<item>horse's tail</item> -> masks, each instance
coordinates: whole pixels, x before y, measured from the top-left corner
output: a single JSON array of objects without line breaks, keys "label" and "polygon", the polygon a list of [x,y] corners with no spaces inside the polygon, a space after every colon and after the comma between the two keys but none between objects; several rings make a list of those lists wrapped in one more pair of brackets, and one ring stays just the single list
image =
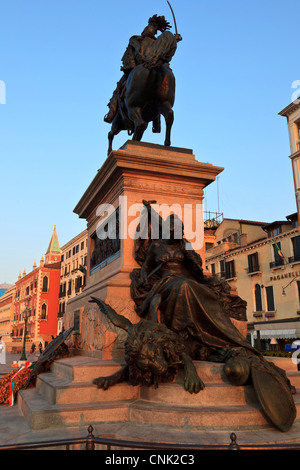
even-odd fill
[{"label": "horse's tail", "polygon": [[146,68],[153,68],[163,63],[169,63],[174,55],[176,51],[177,47],[177,42],[175,36],[169,31],[165,31],[154,41],[153,45],[147,54],[145,60],[145,64],[144,64]]}]

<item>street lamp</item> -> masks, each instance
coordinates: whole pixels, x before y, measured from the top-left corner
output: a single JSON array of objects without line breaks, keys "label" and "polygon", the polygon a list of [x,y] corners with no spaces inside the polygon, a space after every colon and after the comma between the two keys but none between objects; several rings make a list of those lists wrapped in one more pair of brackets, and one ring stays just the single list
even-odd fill
[{"label": "street lamp", "polygon": [[299,278],[300,275],[296,275],[298,276],[294,276],[292,280],[284,287],[282,287],[282,296],[286,296],[286,294],[285,289],[291,285],[297,278]]},{"label": "street lamp", "polygon": [[30,312],[29,304],[30,300],[30,297],[26,297],[25,300],[25,310],[21,313],[23,313],[24,323],[24,331],[23,346],[22,355],[20,359],[20,361],[27,361],[26,352],[26,345],[27,323]]}]

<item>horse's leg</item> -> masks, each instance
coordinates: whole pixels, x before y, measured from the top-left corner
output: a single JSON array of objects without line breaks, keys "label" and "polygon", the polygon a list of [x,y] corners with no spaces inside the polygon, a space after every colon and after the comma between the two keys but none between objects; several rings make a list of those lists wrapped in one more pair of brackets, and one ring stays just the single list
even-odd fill
[{"label": "horse's leg", "polygon": [[112,144],[114,136],[114,135],[111,130],[108,134],[108,139],[109,143],[107,155],[109,155],[111,153],[112,149]]},{"label": "horse's leg", "polygon": [[128,108],[128,115],[131,121],[133,121],[134,125],[134,132],[132,140],[139,141],[141,140],[146,129],[147,129],[148,123],[145,122],[142,116],[141,109],[140,107],[136,107],[132,108]]},{"label": "horse's leg", "polygon": [[170,103],[169,102],[166,102],[162,103],[160,108],[161,112],[165,119],[166,125],[166,133],[164,145],[166,146],[170,146],[171,144],[171,130],[174,120],[174,113]]},{"label": "horse's leg", "polygon": [[112,149],[112,143],[115,135],[119,134],[120,131],[125,129],[119,112],[118,111],[112,123],[110,132],[108,134],[108,139],[109,143],[107,155],[108,155],[111,153]]}]

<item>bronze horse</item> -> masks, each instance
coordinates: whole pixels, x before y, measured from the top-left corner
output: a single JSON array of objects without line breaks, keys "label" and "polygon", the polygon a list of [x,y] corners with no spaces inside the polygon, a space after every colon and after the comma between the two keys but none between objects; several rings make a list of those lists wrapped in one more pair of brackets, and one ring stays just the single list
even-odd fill
[{"label": "bronze horse", "polygon": [[[129,135],[133,135],[132,139],[137,141],[141,140],[146,129],[151,121],[155,122],[155,126],[153,126],[153,132],[160,132],[160,115],[164,116],[166,124],[166,132],[164,145],[171,146],[171,130],[174,119],[173,107],[175,99],[175,78],[166,58],[170,59],[173,55],[175,51],[174,41],[182,40],[169,32],[164,32],[156,42],[155,47],[152,52],[152,56],[143,64],[137,65],[129,74],[124,88],[118,91],[118,110],[112,122],[111,129],[108,135],[109,144],[108,151],[108,155],[112,150],[113,137],[123,130],[127,130]],[[170,48],[166,51],[166,43]],[[160,46],[163,42],[164,47]]]}]

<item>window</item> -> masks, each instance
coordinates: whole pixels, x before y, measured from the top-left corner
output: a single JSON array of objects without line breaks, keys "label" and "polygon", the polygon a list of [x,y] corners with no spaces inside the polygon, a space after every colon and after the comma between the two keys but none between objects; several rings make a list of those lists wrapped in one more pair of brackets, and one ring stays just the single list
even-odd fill
[{"label": "window", "polygon": [[221,277],[225,277],[225,260],[223,259],[224,260],[220,260],[220,271]]},{"label": "window", "polygon": [[43,279],[42,292],[48,292],[48,277],[46,276],[45,275]]},{"label": "window", "polygon": [[275,261],[273,264],[276,266],[280,266],[284,264],[284,260],[282,256],[280,255],[281,251],[281,242],[277,241],[279,242],[273,244],[274,257]]},{"label": "window", "polygon": [[43,320],[47,318],[47,305],[45,303],[42,305],[41,312],[41,319],[43,319]]},{"label": "window", "polygon": [[226,279],[230,279],[235,277],[235,268],[234,261],[229,261],[231,262],[225,262],[225,275]]},{"label": "window", "polygon": [[77,294],[80,290],[82,286],[82,277],[77,277],[75,280],[75,291]]},{"label": "window", "polygon": [[299,151],[300,149],[300,121],[298,121],[294,124],[296,124],[296,150]]},{"label": "window", "polygon": [[214,243],[208,242],[206,242],[205,245],[205,250],[208,250],[214,247]]},{"label": "window", "polygon": [[258,253],[257,252],[249,255],[248,256],[248,273],[253,273],[259,271]]},{"label": "window", "polygon": [[212,275],[215,275],[216,273],[215,263],[214,262],[211,266],[211,271]]},{"label": "window", "polygon": [[68,284],[68,288],[67,295],[71,295],[72,291],[72,280],[69,280]]},{"label": "window", "polygon": [[257,312],[262,311],[262,303],[261,286],[258,284],[256,284],[255,287],[255,311]]},{"label": "window", "polygon": [[269,237],[273,237],[280,234],[281,232],[281,227],[276,227],[276,228],[269,230]]},{"label": "window", "polygon": [[300,261],[300,236],[297,236],[292,238],[293,249],[294,257],[293,261]]},{"label": "window", "polygon": [[268,312],[273,311],[275,311],[275,306],[274,297],[273,286],[268,286],[270,287],[266,287],[266,291],[267,305],[267,310]]}]

